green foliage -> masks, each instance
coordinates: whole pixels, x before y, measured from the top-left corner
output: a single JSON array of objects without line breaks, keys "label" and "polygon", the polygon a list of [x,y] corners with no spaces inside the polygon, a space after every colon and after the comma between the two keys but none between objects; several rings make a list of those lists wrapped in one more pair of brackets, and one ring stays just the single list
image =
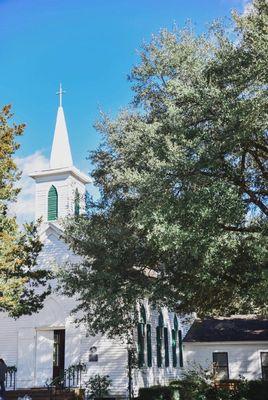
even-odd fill
[{"label": "green foliage", "polygon": [[237,381],[233,383],[235,383],[234,389],[229,389],[226,387],[212,387],[208,390],[206,392],[206,400],[253,400],[249,395],[249,384],[248,382],[244,380],[241,381]]},{"label": "green foliage", "polygon": [[[193,368],[183,372],[182,379],[170,382],[169,387],[158,386],[140,390],[139,400],[154,399],[154,394],[156,399],[173,399],[172,395],[179,396],[180,400],[268,400],[268,382],[264,381],[248,381],[244,379],[221,382],[216,385],[210,372],[199,366],[193,366]],[[170,391],[167,389],[173,389]],[[230,390],[229,386],[232,387]]]},{"label": "green foliage", "polygon": [[92,203],[88,215],[69,220],[66,225],[66,240],[73,250],[86,260],[79,265],[73,266],[63,277],[67,295],[78,295],[81,303],[77,310],[85,312],[83,321],[87,323],[91,332],[107,332],[111,335],[129,331],[137,321],[134,311],[137,302],[146,297],[154,305],[164,305],[183,313],[197,312],[200,316],[267,312],[268,296],[268,284],[265,272],[267,265],[267,205],[268,103],[267,98],[268,28],[268,8],[266,0],[254,0],[254,13],[240,16],[234,15],[232,36],[221,27],[215,25],[207,35],[196,36],[191,29],[169,31],[163,30],[142,48],[139,65],[134,68],[130,77],[134,92],[133,102],[135,107],[123,112],[113,121],[104,115],[96,126],[103,136],[103,145],[90,156],[94,165],[93,175],[101,194],[100,200]]},{"label": "green foliage", "polygon": [[100,398],[104,396],[108,395],[109,389],[111,385],[111,380],[108,375],[104,375],[102,376],[98,374],[95,375],[90,377],[87,383],[86,382],[86,386],[93,398],[95,397],[99,397]]},{"label": "green foliage", "polygon": [[193,366],[192,369],[186,370],[183,372],[182,379],[175,381],[170,382],[170,386],[178,388],[182,400],[206,400],[206,396],[207,392],[211,389],[211,374],[206,370],[205,370],[199,366]]},{"label": "green foliage", "polygon": [[37,287],[44,286],[49,274],[45,271],[36,267],[38,255],[42,247],[38,237],[37,226],[31,223],[24,226],[23,230],[20,230],[14,217],[9,214],[9,207],[12,202],[15,201],[19,191],[16,184],[20,176],[13,158],[15,152],[19,147],[15,140],[19,136],[23,133],[24,125],[9,125],[9,121],[12,117],[10,110],[10,106],[5,106],[0,113],[0,311],[7,311],[10,315],[15,317],[25,314],[30,314],[38,310],[42,307],[42,303],[49,291],[45,290],[37,292]]},{"label": "green foliage", "polygon": [[258,380],[260,381],[252,381],[248,382],[248,399],[251,400],[268,400],[268,381],[264,381]]},{"label": "green foliage", "polygon": [[179,392],[177,388],[170,387],[166,387],[156,386],[155,387],[145,388],[141,388],[139,391],[139,400],[179,400],[180,398]]},{"label": "green foliage", "polygon": [[[219,385],[215,386],[214,382],[204,371],[195,369],[193,370],[187,371],[181,380],[175,381],[170,383],[171,386],[178,388],[181,400],[268,400],[268,383],[264,381],[248,381],[244,379],[240,380],[227,381]],[[227,386],[229,385],[233,388],[231,389]]]}]

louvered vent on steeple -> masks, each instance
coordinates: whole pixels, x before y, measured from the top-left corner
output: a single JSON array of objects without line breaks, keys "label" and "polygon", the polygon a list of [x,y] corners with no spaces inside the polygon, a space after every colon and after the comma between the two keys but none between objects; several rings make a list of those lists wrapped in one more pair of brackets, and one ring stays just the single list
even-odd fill
[{"label": "louvered vent on steeple", "polygon": [[50,188],[48,195],[48,221],[53,221],[57,219],[58,219],[58,195],[57,190],[53,184]]}]

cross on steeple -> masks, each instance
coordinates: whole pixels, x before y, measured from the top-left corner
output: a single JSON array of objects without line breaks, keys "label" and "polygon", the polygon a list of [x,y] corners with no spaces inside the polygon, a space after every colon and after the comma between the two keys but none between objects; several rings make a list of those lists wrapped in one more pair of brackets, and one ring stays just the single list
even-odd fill
[{"label": "cross on steeple", "polygon": [[55,94],[59,95],[59,106],[62,107],[62,95],[67,92],[63,90],[62,91],[62,86],[60,82],[60,87],[58,92]]}]

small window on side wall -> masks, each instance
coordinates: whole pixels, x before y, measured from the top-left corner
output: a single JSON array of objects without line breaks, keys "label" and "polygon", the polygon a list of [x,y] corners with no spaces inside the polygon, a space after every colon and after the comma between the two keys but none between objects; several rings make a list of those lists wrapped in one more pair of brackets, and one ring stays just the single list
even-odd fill
[{"label": "small window on side wall", "polygon": [[261,362],[262,374],[262,378],[263,380],[268,381],[268,352],[262,352],[260,353],[261,357]]},{"label": "small window on side wall", "polygon": [[221,381],[228,380],[229,378],[228,356],[228,352],[214,352],[213,355],[213,374],[215,379]]}]

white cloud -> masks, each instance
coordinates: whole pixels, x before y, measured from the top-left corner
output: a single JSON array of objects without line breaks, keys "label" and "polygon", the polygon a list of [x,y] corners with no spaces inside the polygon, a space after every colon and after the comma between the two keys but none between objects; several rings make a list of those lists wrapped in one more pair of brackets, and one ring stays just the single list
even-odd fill
[{"label": "white cloud", "polygon": [[222,2],[223,3],[228,5],[235,9],[237,9],[239,6],[239,9],[242,9],[242,15],[247,15],[253,11],[253,7],[252,0],[221,0]]},{"label": "white cloud", "polygon": [[254,8],[253,7],[252,1],[250,0],[243,0],[243,15],[248,15],[253,12]]},{"label": "white cloud", "polygon": [[35,203],[35,181],[27,175],[32,172],[48,168],[49,164],[49,160],[43,155],[41,151],[38,151],[28,156],[23,158],[16,158],[15,161],[18,167],[22,172],[22,176],[19,182],[19,186],[21,190],[16,203],[12,204],[11,209],[10,208],[11,213],[16,215],[19,223],[30,221],[34,219]]}]

